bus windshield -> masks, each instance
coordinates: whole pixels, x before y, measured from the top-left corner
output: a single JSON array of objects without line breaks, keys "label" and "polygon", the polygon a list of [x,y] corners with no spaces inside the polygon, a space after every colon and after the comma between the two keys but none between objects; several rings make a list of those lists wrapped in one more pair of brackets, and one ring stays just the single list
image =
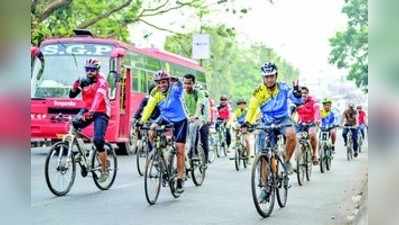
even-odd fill
[{"label": "bus windshield", "polygon": [[92,58],[98,59],[101,63],[101,68],[100,70],[106,80],[109,72],[109,64],[112,46],[108,45],[88,44],[61,44],[49,45],[40,48],[44,56],[44,61],[42,61],[37,58],[35,59],[32,70],[31,89],[31,98],[59,98],[68,97],[69,90],[71,87],[74,81],[85,76],[84,66],[87,59]]}]

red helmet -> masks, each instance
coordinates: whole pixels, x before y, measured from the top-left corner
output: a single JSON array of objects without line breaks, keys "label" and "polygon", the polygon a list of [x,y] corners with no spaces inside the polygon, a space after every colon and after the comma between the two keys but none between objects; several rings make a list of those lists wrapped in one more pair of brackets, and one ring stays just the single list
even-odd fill
[{"label": "red helmet", "polygon": [[91,58],[87,60],[86,63],[85,67],[88,68],[94,68],[98,70],[99,70],[101,66],[99,60],[98,60],[94,58]]},{"label": "red helmet", "polygon": [[156,82],[157,81],[165,80],[169,80],[170,79],[170,75],[164,71],[159,71],[155,73],[154,76],[153,80]]}]

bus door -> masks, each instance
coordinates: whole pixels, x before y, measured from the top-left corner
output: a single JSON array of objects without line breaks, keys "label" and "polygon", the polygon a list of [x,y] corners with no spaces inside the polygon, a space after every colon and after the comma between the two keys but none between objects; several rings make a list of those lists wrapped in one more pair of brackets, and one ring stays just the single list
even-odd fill
[{"label": "bus door", "polygon": [[131,68],[127,67],[124,67],[121,72],[122,76],[121,75],[120,85],[121,89],[120,94],[120,112],[119,137],[125,138],[129,137],[131,118],[132,117],[131,98],[130,92],[131,88]]}]

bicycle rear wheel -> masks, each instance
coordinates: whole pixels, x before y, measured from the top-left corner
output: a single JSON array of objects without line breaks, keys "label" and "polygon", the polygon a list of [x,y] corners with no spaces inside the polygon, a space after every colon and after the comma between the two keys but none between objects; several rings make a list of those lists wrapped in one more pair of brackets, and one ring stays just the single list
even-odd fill
[{"label": "bicycle rear wheel", "polygon": [[288,173],[281,159],[278,159],[277,164],[277,176],[276,180],[277,184],[276,183],[277,189],[277,193],[276,191],[278,205],[282,208],[286,206],[286,204],[288,196],[288,182],[289,180]]},{"label": "bicycle rear wheel", "polygon": [[91,160],[91,164],[93,169],[92,174],[95,185],[101,190],[108,190],[113,184],[115,180],[117,173],[118,164],[116,154],[114,150],[110,144],[105,142],[104,149],[107,153],[108,157],[107,166],[108,173],[109,175],[106,181],[102,182],[99,182],[98,180],[101,174],[101,163],[98,156],[99,152],[98,154],[97,150]]},{"label": "bicycle rear wheel", "polygon": [[[252,196],[255,207],[257,211],[262,217],[266,217],[270,216],[273,210],[275,202],[275,191],[274,184],[275,182],[273,174],[271,172],[271,166],[267,159],[264,155],[259,155],[255,160],[252,168],[251,179],[251,186]],[[261,167],[263,170],[262,172]]]},{"label": "bicycle rear wheel", "polygon": [[[67,157],[68,151],[68,143],[64,142],[59,142],[52,146],[47,156],[45,163],[45,177],[47,185],[49,189],[54,195],[59,196],[63,196],[67,194],[70,190],[74,183],[76,175],[76,167],[75,160],[73,152],[71,152],[70,157]],[[55,176],[52,175],[55,171]]]},{"label": "bicycle rear wheel", "polygon": [[156,153],[150,155],[148,161],[146,165],[144,176],[144,182],[145,196],[147,201],[150,205],[154,205],[156,202],[159,196],[161,185],[161,178],[162,180],[161,174],[162,170],[161,169],[162,165],[161,164],[159,155]]}]

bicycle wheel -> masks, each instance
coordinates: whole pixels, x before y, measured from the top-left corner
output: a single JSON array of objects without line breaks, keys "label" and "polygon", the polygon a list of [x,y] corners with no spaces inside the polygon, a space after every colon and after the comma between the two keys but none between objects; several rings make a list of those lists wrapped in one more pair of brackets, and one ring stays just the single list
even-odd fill
[{"label": "bicycle wheel", "polygon": [[176,150],[173,146],[173,150],[169,157],[168,164],[169,170],[168,168],[169,178],[169,185],[171,193],[174,198],[179,198],[181,194],[176,192],[177,186],[177,174],[178,176],[177,167],[177,163]]},{"label": "bicycle wheel", "polygon": [[323,173],[324,173],[326,169],[326,165],[325,161],[326,163],[325,148],[325,143],[324,143],[320,145],[319,146],[319,160],[320,172]]},{"label": "bicycle wheel", "polygon": [[156,202],[159,196],[161,185],[161,178],[162,180],[161,174],[162,168],[161,170],[162,165],[161,164],[159,155],[156,153],[150,155],[145,167],[144,178],[144,182],[145,196],[147,201],[150,205],[154,205]]},{"label": "bicycle wheel", "polygon": [[196,186],[201,186],[203,183],[205,179],[206,175],[206,160],[204,151],[200,144],[197,148],[198,154],[198,160],[191,160],[191,166],[192,170],[191,171],[191,175],[193,182]]},{"label": "bicycle wheel", "polygon": [[115,180],[117,173],[118,164],[116,154],[114,150],[110,144],[105,142],[104,149],[107,153],[108,158],[107,165],[108,163],[107,168],[109,176],[108,176],[107,180],[103,182],[99,182],[98,180],[101,174],[101,162],[99,159],[99,153],[96,151],[91,160],[93,180],[96,186],[101,190],[108,190],[113,184]]},{"label": "bicycle wheel", "polygon": [[327,147],[325,151],[326,154],[325,155],[326,160],[324,161],[326,162],[325,165],[327,170],[329,171],[331,168],[332,156],[332,152],[331,147]]},{"label": "bicycle wheel", "polygon": [[217,156],[216,157],[216,153],[213,145],[212,147],[210,146],[209,145],[208,158],[210,163],[213,163],[215,160]]},{"label": "bicycle wheel", "polygon": [[347,151],[347,160],[350,161],[353,159],[352,146],[351,145],[353,144],[349,143],[348,142]]},{"label": "bicycle wheel", "polygon": [[[267,159],[264,155],[259,155],[255,160],[252,168],[251,179],[251,186],[252,196],[255,207],[257,211],[262,217],[266,217],[270,216],[273,210],[275,202],[275,193],[274,182],[275,182],[273,174],[271,172],[271,167]],[[263,165],[263,170],[264,174],[263,183],[261,176],[261,165]]]},{"label": "bicycle wheel", "polygon": [[246,168],[247,168],[247,166],[249,162],[248,163],[249,157],[250,156],[246,154],[246,149],[243,145],[242,147],[243,151],[244,154],[241,154],[241,156],[243,163],[243,167]]},{"label": "bicycle wheel", "polygon": [[304,184],[305,174],[306,171],[305,166],[306,161],[304,161],[305,157],[305,153],[303,149],[305,147],[301,146],[299,149],[299,153],[296,158],[296,172],[298,184],[301,186]]},{"label": "bicycle wheel", "polygon": [[67,194],[70,190],[74,183],[76,175],[76,167],[75,160],[73,152],[71,152],[70,157],[67,157],[68,153],[68,143],[64,142],[59,142],[52,146],[47,156],[45,163],[45,177],[47,185],[49,189],[54,195],[59,196],[63,196]]},{"label": "bicycle wheel", "polygon": [[312,147],[308,146],[306,151],[305,158],[306,156],[305,160],[306,164],[305,165],[306,177],[307,181],[310,181],[312,173],[313,164],[312,157],[311,148]]},{"label": "bicycle wheel", "polygon": [[277,190],[276,192],[278,205],[282,208],[286,206],[287,199],[288,195],[288,182],[289,180],[288,173],[283,163],[280,158],[279,158],[277,162],[277,176],[276,180],[277,184],[276,183]]},{"label": "bicycle wheel", "polygon": [[142,141],[141,140],[138,146],[138,149],[136,153],[136,161],[138,174],[141,176],[143,176],[145,171],[146,163],[148,156],[148,144]]},{"label": "bicycle wheel", "polygon": [[240,158],[241,156],[239,148],[237,147],[235,150],[235,155],[234,159],[235,163],[235,167],[236,171],[239,171],[240,170],[240,166],[241,160]]}]

